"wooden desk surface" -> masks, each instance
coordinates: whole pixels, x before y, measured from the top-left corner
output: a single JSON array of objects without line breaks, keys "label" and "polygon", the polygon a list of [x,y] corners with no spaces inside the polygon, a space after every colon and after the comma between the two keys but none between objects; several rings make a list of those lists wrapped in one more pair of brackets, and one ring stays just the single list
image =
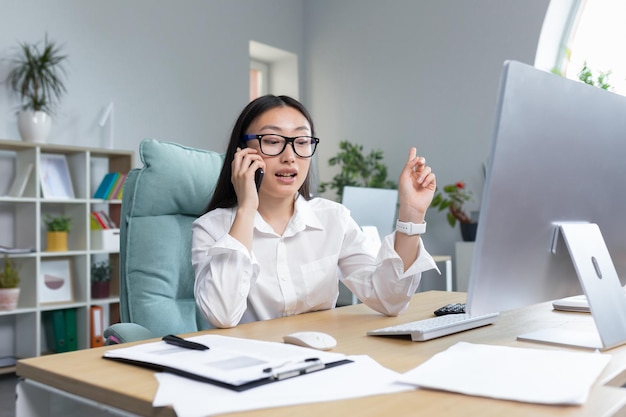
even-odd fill
[{"label": "wooden desk surface", "polygon": [[[350,355],[367,354],[384,366],[399,372],[405,372],[417,366],[435,354],[460,341],[479,343],[550,349],[565,349],[560,347],[515,341],[518,334],[561,323],[590,323],[590,314],[556,312],[546,303],[502,313],[500,319],[493,325],[425,342],[412,342],[405,338],[374,337],[366,336],[367,330],[430,317],[435,309],[448,303],[465,301],[466,294],[437,291],[416,294],[408,310],[398,317],[385,317],[360,304],[331,310],[262,322],[245,324],[235,328],[208,331],[225,335],[280,342],[284,334],[304,330],[314,330],[329,333],[339,341],[335,351]],[[283,416],[304,415],[345,416],[355,414],[376,417],[384,415],[399,416],[414,414],[457,417],[462,415],[501,416],[587,416],[626,415],[626,389],[619,387],[626,382],[626,346],[606,351],[614,357],[592,391],[587,403],[582,406],[547,406],[489,399],[427,390],[417,390],[398,394],[382,395],[363,398],[228,414],[228,416]],[[95,401],[145,416],[174,416],[171,408],[152,408],[151,402],[157,389],[157,382],[150,370],[102,359],[103,352],[114,347],[98,348],[20,360],[16,371],[18,375]]]}]

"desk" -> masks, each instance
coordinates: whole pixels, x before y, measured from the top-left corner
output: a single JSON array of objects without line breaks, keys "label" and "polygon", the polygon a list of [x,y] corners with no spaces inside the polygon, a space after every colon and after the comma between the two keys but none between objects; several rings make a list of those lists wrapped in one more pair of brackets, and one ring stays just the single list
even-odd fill
[{"label": "desk", "polygon": [[[592,320],[589,314],[556,312],[546,303],[502,313],[499,321],[493,325],[425,342],[412,342],[407,339],[365,336],[367,330],[429,317],[436,308],[448,303],[465,302],[466,294],[441,291],[432,291],[415,295],[408,310],[398,317],[386,317],[374,312],[362,304],[262,322],[250,323],[233,328],[208,331],[230,336],[281,342],[282,335],[299,330],[319,330],[333,335],[339,341],[335,351],[351,355],[362,354],[369,355],[385,367],[401,372],[406,372],[459,341],[550,349],[564,349],[551,346],[515,341],[517,334],[545,327],[547,323],[584,321]],[[412,415],[447,416],[473,415],[490,416],[593,416],[626,415],[626,389],[619,388],[626,380],[626,346],[608,351],[614,357],[592,390],[586,404],[582,406],[557,407],[495,400],[427,390],[419,390],[395,394],[229,414],[228,417],[274,417],[304,415],[378,417],[383,415],[398,416]],[[174,416],[171,408],[152,408],[151,402],[157,389],[157,383],[152,371],[138,367],[109,361],[100,357],[111,346],[92,349],[19,360],[16,373],[24,379],[20,384],[17,408],[18,414],[36,416],[53,415],[47,412],[35,413],[35,409],[47,410],[55,394],[63,393],[95,403],[143,416]],[[51,395],[41,395],[46,390],[52,391]]]}]

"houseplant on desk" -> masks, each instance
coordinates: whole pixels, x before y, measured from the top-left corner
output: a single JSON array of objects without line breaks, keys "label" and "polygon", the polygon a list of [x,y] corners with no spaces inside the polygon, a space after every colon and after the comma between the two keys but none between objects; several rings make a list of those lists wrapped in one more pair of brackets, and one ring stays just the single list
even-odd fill
[{"label": "houseplant on desk", "polygon": [[456,183],[445,185],[442,192],[438,192],[434,197],[431,204],[432,207],[438,208],[439,211],[448,210],[447,215],[447,220],[451,227],[455,227],[457,220],[460,224],[462,237],[464,241],[475,241],[477,225],[466,212],[463,207],[463,204],[473,200],[472,192],[467,189],[465,182],[460,181]]},{"label": "houseplant on desk", "polygon": [[58,216],[45,215],[45,221],[47,232],[47,251],[68,251],[67,237],[69,232],[70,232],[72,219],[62,214]]},{"label": "houseplant on desk", "polygon": [[4,267],[0,271],[0,311],[6,311],[13,310],[17,307],[20,290],[19,286],[20,280],[19,272],[9,257],[5,254],[4,261]]},{"label": "houseplant on desk", "polygon": [[18,113],[18,129],[23,140],[34,142],[45,142],[50,131],[52,114],[55,103],[66,91],[63,79],[65,72],[63,64],[67,57],[61,54],[61,48],[52,41],[48,41],[47,34],[42,46],[38,43],[31,44],[26,42],[20,43],[17,51],[11,60],[14,66],[10,71],[6,80],[9,87],[20,97],[20,109]]}]

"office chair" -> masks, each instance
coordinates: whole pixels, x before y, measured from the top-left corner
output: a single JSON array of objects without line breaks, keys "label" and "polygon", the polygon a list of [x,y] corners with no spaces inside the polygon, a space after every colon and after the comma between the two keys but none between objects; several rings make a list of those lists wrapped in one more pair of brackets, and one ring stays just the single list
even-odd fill
[{"label": "office chair", "polygon": [[162,142],[152,139],[145,139],[140,144],[138,152],[144,167],[131,170],[125,183],[122,201],[120,225],[120,315],[122,323],[114,324],[105,330],[106,344],[122,343],[173,334],[187,333],[210,328],[195,305],[194,291],[195,276],[191,263],[191,226],[193,221],[204,213],[214,190],[224,160],[223,155],[214,152],[192,148],[169,142]]},{"label": "office chair", "polygon": [[343,188],[342,204],[348,208],[352,217],[361,227],[366,226],[375,226],[381,236],[385,236],[395,230],[395,224],[398,201],[398,189],[387,189],[347,186]]}]

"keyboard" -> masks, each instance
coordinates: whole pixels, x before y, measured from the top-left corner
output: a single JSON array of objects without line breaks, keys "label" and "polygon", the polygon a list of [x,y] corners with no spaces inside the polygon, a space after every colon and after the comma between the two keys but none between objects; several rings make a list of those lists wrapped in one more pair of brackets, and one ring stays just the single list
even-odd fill
[{"label": "keyboard", "polygon": [[378,329],[367,332],[368,336],[393,336],[410,335],[412,341],[425,341],[455,333],[491,324],[497,320],[499,313],[491,313],[483,315],[472,316],[468,313],[451,314],[402,324]]}]

